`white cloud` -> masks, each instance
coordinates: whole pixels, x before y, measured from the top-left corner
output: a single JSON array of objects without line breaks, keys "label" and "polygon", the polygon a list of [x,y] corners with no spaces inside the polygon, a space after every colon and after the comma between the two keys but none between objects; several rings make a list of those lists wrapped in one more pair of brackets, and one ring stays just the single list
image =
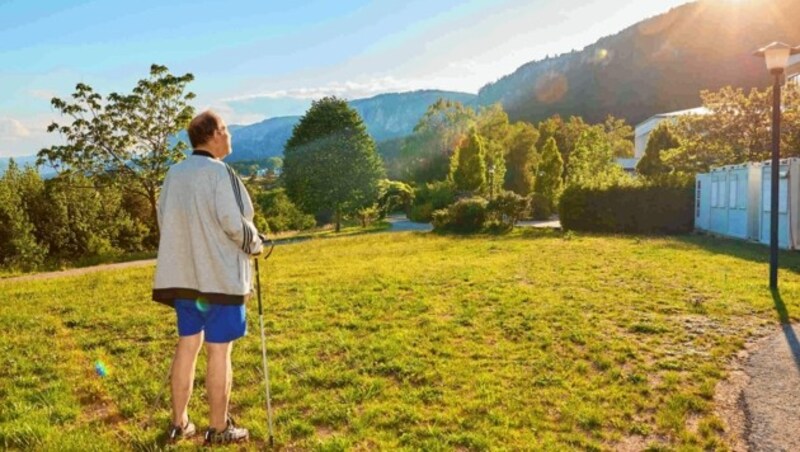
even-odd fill
[{"label": "white cloud", "polygon": [[222,99],[222,102],[233,102],[244,101],[259,98],[269,98],[273,99],[288,98],[311,100],[333,95],[352,100],[388,92],[406,91],[425,88],[426,84],[417,81],[407,80],[401,80],[388,76],[359,81],[331,82],[321,86],[311,87],[300,87],[275,90],[268,90]]},{"label": "white cloud", "polygon": [[29,95],[37,99],[44,100],[49,102],[52,98],[57,96],[57,93],[55,91],[40,89],[32,89],[28,91]]},{"label": "white cloud", "polygon": [[14,157],[35,155],[40,149],[56,144],[63,143],[63,138],[56,134],[46,132],[46,128],[53,120],[52,114],[41,114],[28,116],[17,119],[6,117],[0,117],[0,157]]},{"label": "white cloud", "polygon": [[0,140],[5,140],[9,141],[30,136],[30,131],[19,121],[15,119],[6,117],[0,117]]}]

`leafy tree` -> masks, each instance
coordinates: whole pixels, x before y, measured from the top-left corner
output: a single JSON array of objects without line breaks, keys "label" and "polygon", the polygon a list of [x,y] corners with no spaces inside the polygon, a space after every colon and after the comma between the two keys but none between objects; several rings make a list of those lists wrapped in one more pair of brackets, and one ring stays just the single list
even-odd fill
[{"label": "leafy tree", "polygon": [[603,125],[607,136],[611,145],[614,157],[619,158],[630,158],[634,157],[634,129],[630,125],[626,124],[624,119],[617,118],[612,115],[608,115]]},{"label": "leafy tree", "polygon": [[124,208],[124,194],[114,186],[97,184],[82,175],[73,174],[68,177],[62,176],[46,181],[45,188],[45,198],[46,208],[36,213],[34,217],[38,236],[42,242],[47,244],[50,257],[61,260],[73,261],[82,257],[140,251],[146,248],[145,241],[150,232],[149,228],[139,220],[131,216]]},{"label": "leafy tree", "polygon": [[17,164],[11,159],[5,172],[0,179],[0,264],[6,267],[27,270],[34,269],[43,262],[47,249],[36,240],[34,225],[27,212],[27,208],[36,202],[42,190],[42,184],[37,172],[29,167],[25,170],[20,170]]},{"label": "leafy tree", "polygon": [[612,146],[608,139],[608,136],[600,125],[585,128],[576,144],[571,156],[570,172],[567,178],[567,184],[590,185],[605,184],[617,179],[623,172],[614,159]]},{"label": "leafy tree", "polygon": [[592,126],[584,122],[582,118],[573,116],[567,121],[563,120],[557,115],[539,123],[539,139],[537,144],[537,148],[541,153],[549,138],[554,138],[558,149],[560,151],[564,167],[562,178],[565,182],[567,180],[571,171],[571,156],[579,140],[584,132]]},{"label": "leafy tree", "polygon": [[306,214],[301,211],[294,205],[286,194],[283,188],[264,191],[254,191],[254,196],[255,204],[268,225],[270,232],[280,232],[292,230],[304,230],[313,227],[315,223],[313,216]]},{"label": "leafy tree", "polygon": [[[772,92],[771,88],[762,91],[754,89],[747,94],[741,89],[726,87],[716,92],[701,91],[701,98],[708,114],[690,115],[679,118],[673,128],[673,133],[679,138],[680,146],[661,155],[666,164],[672,167],[675,172],[693,174],[707,171],[713,166],[768,160],[771,154],[771,132]],[[800,156],[800,90],[787,89],[782,92],[781,158]]]},{"label": "leafy tree", "polygon": [[383,179],[380,185],[381,195],[379,199],[378,204],[381,216],[384,217],[398,207],[402,207],[404,212],[408,213],[414,200],[414,189],[409,185],[400,181],[394,181],[387,179]]},{"label": "leafy tree", "polygon": [[538,130],[528,123],[518,122],[511,127],[511,135],[505,160],[507,170],[503,187],[520,195],[527,196],[533,191],[535,176],[538,164],[538,154],[535,146],[538,139]]},{"label": "leafy tree", "polygon": [[557,147],[555,138],[551,137],[545,143],[542,152],[541,161],[535,182],[535,193],[539,194],[545,197],[550,203],[551,211],[555,204],[562,189],[563,185],[562,177],[563,165],[560,152]]},{"label": "leafy tree", "polygon": [[379,195],[379,181],[385,177],[385,170],[375,149],[375,145],[358,113],[343,100],[333,97],[326,97],[312,103],[311,107],[295,126],[285,150],[283,175],[287,194],[303,211],[316,214],[327,209],[333,212],[337,233],[343,215],[352,214],[375,203]]},{"label": "leafy tree", "polygon": [[170,139],[187,126],[195,110],[187,103],[196,96],[191,92],[185,93],[186,85],[194,79],[193,75],[173,76],[166,67],[153,64],[148,78],[140,80],[130,94],[120,94],[113,92],[104,98],[87,84],[78,83],[70,101],[55,97],[51,101],[52,106],[72,123],[52,123],[46,130],[60,133],[66,143],[39,150],[37,164],[47,164],[63,174],[78,174],[90,176],[94,182],[117,185],[123,190],[133,193],[146,199],[150,207],[149,225],[153,231],[157,231],[156,211],[158,192],[169,167],[184,158],[185,143]]},{"label": "leafy tree", "polygon": [[664,163],[661,157],[661,152],[676,148],[681,144],[675,136],[674,136],[667,122],[662,122],[650,133],[644,155],[637,165],[636,169],[638,173],[646,177],[656,177],[667,174],[671,171],[670,166]]},{"label": "leafy tree", "polygon": [[507,171],[505,158],[507,154],[511,137],[511,127],[508,116],[499,102],[490,106],[481,108],[477,117],[477,129],[484,142],[486,167],[487,171],[486,176],[487,184],[485,191],[491,193],[501,193]]},{"label": "leafy tree", "polygon": [[449,173],[449,166],[450,158],[455,149],[476,122],[476,115],[474,111],[458,102],[441,99],[431,105],[415,127],[412,135],[405,140],[400,151],[402,161],[406,171],[404,180],[422,183],[446,179]]},{"label": "leafy tree", "polygon": [[486,177],[485,148],[483,139],[474,128],[473,128],[462,142],[457,148],[451,159],[450,174],[450,178],[457,190],[467,192],[476,192],[481,190],[486,184]]}]

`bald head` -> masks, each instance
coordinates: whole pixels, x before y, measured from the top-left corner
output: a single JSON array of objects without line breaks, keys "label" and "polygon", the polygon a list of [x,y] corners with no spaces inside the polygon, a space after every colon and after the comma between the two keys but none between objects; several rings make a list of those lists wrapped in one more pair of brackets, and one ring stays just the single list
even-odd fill
[{"label": "bald head", "polygon": [[207,110],[194,117],[188,127],[188,133],[191,144],[194,149],[199,149],[201,148],[210,152],[218,158],[222,158],[230,154],[231,149],[230,140],[226,124],[218,114],[211,110]]}]

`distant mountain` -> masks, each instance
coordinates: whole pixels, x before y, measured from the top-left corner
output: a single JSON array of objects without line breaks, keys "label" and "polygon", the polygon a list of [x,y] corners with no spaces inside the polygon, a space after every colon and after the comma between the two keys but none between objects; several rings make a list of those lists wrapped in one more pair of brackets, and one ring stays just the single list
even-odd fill
[{"label": "distant mountain", "polygon": [[[28,166],[36,167],[36,155],[31,155],[29,156],[7,157],[0,157],[0,176],[4,173],[8,166],[10,160],[13,159],[20,168],[24,168]],[[56,175],[55,171],[48,167],[42,167],[38,169],[40,175],[45,178],[50,178]]]},{"label": "distant mountain", "polygon": [[[411,133],[414,127],[430,105],[440,98],[457,101],[473,106],[477,100],[477,95],[467,93],[433,90],[422,90],[412,92],[384,94],[348,102],[364,119],[368,131],[375,141],[379,142],[405,136]],[[255,124],[244,126],[231,126],[233,153],[227,160],[234,161],[260,159],[276,156],[282,156],[284,145],[291,135],[293,126],[300,120],[299,115],[271,118]]]},{"label": "distant mountain", "polygon": [[716,90],[727,85],[745,88],[770,86],[770,78],[763,60],[752,56],[753,51],[773,41],[782,41],[792,45],[800,44],[800,0],[767,0],[736,2],[728,0],[704,0],[676,7],[664,14],[640,22],[613,36],[603,38],[582,50],[525,64],[512,73],[479,89],[480,104],[502,103],[512,120],[539,121],[554,114],[582,116],[588,122],[600,122],[609,113],[635,124],[654,114],[694,107],[700,103],[699,92],[703,89]]}]

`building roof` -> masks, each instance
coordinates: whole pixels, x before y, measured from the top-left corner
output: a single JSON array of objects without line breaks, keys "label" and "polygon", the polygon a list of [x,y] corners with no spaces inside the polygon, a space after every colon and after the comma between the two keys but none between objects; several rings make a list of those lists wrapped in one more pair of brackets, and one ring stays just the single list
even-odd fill
[{"label": "building roof", "polygon": [[687,109],[676,111],[656,114],[645,120],[636,125],[635,128],[638,129],[642,126],[655,119],[662,119],[681,116],[688,115],[706,115],[711,113],[711,111],[704,107],[697,107],[695,108]]}]

